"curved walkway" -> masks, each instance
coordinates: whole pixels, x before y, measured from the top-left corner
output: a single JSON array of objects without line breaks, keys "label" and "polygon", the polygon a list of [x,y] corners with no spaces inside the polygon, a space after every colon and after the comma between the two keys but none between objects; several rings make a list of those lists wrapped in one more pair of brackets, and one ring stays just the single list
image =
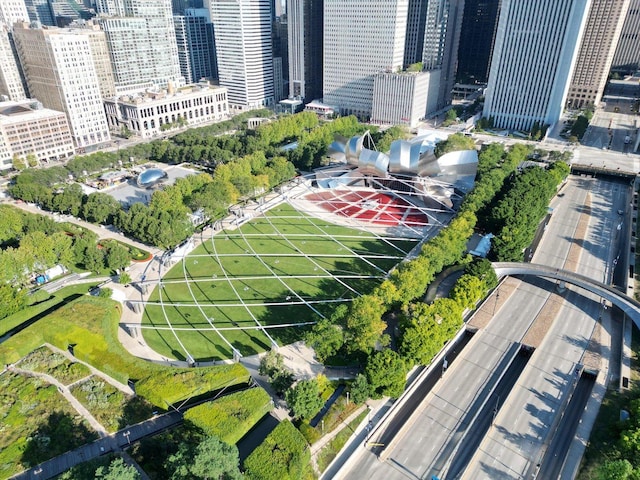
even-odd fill
[{"label": "curved walkway", "polygon": [[547,278],[551,278],[575,285],[602,297],[618,307],[640,328],[640,303],[619,290],[613,287],[576,273],[569,271],[537,264],[513,262],[496,262],[492,264],[496,274],[499,278],[512,275],[530,275]]}]

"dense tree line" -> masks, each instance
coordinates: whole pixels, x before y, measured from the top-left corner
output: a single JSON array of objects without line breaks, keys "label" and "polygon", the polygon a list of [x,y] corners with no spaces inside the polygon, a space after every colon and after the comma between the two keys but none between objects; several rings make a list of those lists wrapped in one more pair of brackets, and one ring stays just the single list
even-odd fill
[{"label": "dense tree line", "polygon": [[[336,356],[347,356],[363,359],[367,366],[364,377],[359,380],[359,390],[374,396],[388,395],[395,396],[402,392],[406,371],[416,364],[427,364],[461,326],[465,309],[471,309],[498,283],[489,261],[470,262],[465,253],[467,242],[478,225],[476,214],[489,208],[493,200],[502,190],[506,180],[514,174],[517,167],[531,153],[527,147],[516,145],[507,151],[499,144],[491,144],[483,148],[479,155],[479,164],[476,184],[463,203],[457,216],[433,238],[424,244],[420,253],[415,259],[401,264],[370,294],[356,298],[348,307],[344,305],[336,309],[332,317],[316,324],[305,339],[314,348],[321,362]],[[465,273],[459,279],[448,298],[439,299],[428,305],[420,301],[428,286],[445,267],[460,263],[466,264]],[[390,340],[385,333],[387,326],[385,319],[391,311],[397,317],[400,334],[397,343],[397,353],[385,347]],[[561,166],[550,168],[551,176],[560,179]]]},{"label": "dense tree line", "polygon": [[570,169],[565,162],[555,162],[547,169],[532,167],[526,169],[517,175],[491,211],[487,219],[487,228],[496,234],[492,249],[493,256],[500,261],[522,261],[525,248],[530,245],[540,222],[547,213],[549,201],[555,193],[558,186],[569,173]]},{"label": "dense tree line", "polygon": [[[319,126],[317,116],[310,112],[303,112],[260,125],[255,131],[244,129],[233,135],[214,135],[223,131],[223,127],[205,127],[186,131],[172,138],[134,146],[117,153],[98,153],[72,159],[66,167],[53,167],[49,169],[27,170],[18,175],[10,189],[12,196],[38,205],[47,210],[68,214],[96,223],[113,224],[127,235],[142,242],[164,248],[175,246],[194,233],[188,217],[190,213],[202,208],[208,218],[217,219],[227,214],[228,207],[242,199],[256,196],[292,178],[296,173],[294,165],[319,165],[336,132],[349,137],[365,129],[354,117],[347,117]],[[211,173],[180,180],[173,186],[154,192],[149,205],[136,203],[126,211],[110,195],[100,192],[84,195],[79,185],[66,183],[71,174],[75,179],[114,166],[121,158],[126,160],[130,153],[132,157],[145,160],[149,159],[168,163],[191,162],[207,167]],[[291,140],[298,140],[300,145],[286,157],[279,152],[280,145]],[[241,126],[235,120],[227,128]]]},{"label": "dense tree line", "polygon": [[76,228],[69,224],[58,223],[42,215],[30,214],[7,205],[0,205],[0,319],[20,310],[26,306],[27,287],[33,275],[59,264],[69,268],[73,266],[95,272],[100,272],[107,268],[111,271],[119,270],[130,264],[131,256],[127,248],[114,241],[106,241],[99,245],[96,234]]}]

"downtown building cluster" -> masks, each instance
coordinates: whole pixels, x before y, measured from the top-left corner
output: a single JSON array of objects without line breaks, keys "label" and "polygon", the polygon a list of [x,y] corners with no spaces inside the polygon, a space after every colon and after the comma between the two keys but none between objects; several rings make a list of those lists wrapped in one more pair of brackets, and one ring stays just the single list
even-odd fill
[{"label": "downtown building cluster", "polygon": [[[23,106],[5,105],[16,115],[42,117],[44,110],[63,113],[76,153],[111,143],[112,134],[132,134],[151,139],[172,128],[218,121],[236,113],[261,108],[294,111],[304,108],[323,114],[353,115],[378,124],[405,124],[411,126],[451,105],[452,91],[485,89],[484,115],[496,128],[525,131],[557,122],[564,108],[582,108],[599,104],[609,72],[632,73],[640,68],[640,0],[37,0],[1,0],[0,5],[0,95]],[[0,169],[10,168],[14,156],[24,156],[24,151],[11,147],[4,134]],[[67,158],[72,153],[66,148],[31,152],[41,162]]]}]

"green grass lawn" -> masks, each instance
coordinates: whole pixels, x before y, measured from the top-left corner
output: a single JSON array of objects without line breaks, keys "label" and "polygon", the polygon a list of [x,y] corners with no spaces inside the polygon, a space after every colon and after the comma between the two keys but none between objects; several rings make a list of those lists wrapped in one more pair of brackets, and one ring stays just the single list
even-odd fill
[{"label": "green grass lawn", "polygon": [[0,320],[0,337],[4,335],[12,329],[39,316],[43,316],[64,304],[86,293],[95,284],[89,283],[69,286],[61,289],[52,294],[47,294],[44,290],[40,290],[29,297],[30,305],[24,309]]},{"label": "green grass lawn", "polygon": [[195,369],[191,368],[169,368],[139,359],[126,352],[116,337],[121,310],[120,304],[109,299],[84,295],[79,298],[62,306],[53,312],[40,319],[34,324],[0,344],[0,363],[7,364],[14,363],[45,343],[49,343],[63,350],[72,344],[75,356],[123,383],[132,380],[136,382],[136,393],[161,409],[167,409],[168,405],[183,401],[196,393],[200,396],[227,386],[248,382],[249,372],[240,364],[234,364]]},{"label": "green grass lawn", "polygon": [[[381,240],[370,233],[336,225],[303,214],[284,204],[234,230],[222,231],[196,249],[164,275],[162,287],[153,292],[145,309],[144,324],[166,328],[169,323],[178,331],[144,329],[144,336],[149,345],[162,354],[181,359],[187,355],[175,337],[179,339],[195,359],[206,360],[232,357],[231,350],[221,335],[244,355],[250,355],[270,348],[270,340],[262,329],[248,329],[259,324],[268,326],[318,321],[323,315],[328,316],[339,303],[327,302],[336,299],[348,300],[369,292],[380,283],[385,274],[402,259],[415,244],[415,240]],[[269,328],[267,333],[280,343],[289,343],[300,338],[303,331],[301,327]],[[218,334],[211,329],[211,322],[218,328],[246,327],[242,330],[223,330]],[[152,302],[165,302],[164,308]]]}]

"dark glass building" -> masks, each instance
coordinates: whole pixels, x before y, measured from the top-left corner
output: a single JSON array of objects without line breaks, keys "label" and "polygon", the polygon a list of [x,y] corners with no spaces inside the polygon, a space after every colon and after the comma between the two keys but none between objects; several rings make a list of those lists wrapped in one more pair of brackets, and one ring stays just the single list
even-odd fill
[{"label": "dark glass building", "polygon": [[471,84],[476,83],[484,84],[488,82],[489,71],[497,27],[501,0],[465,0],[464,11],[458,54],[458,63],[456,80],[461,83]]}]

